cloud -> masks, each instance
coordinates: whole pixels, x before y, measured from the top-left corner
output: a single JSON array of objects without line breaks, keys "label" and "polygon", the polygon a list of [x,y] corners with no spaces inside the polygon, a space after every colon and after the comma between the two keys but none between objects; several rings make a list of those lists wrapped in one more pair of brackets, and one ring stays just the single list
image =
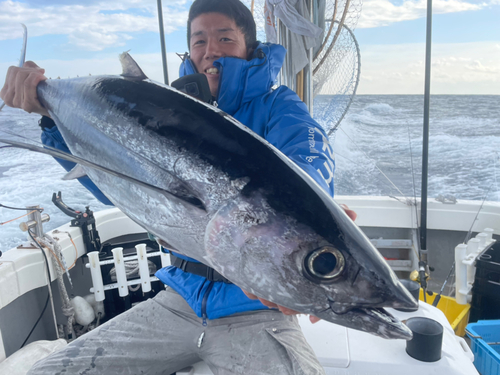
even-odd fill
[{"label": "cloud", "polygon": [[470,63],[466,65],[465,66],[466,69],[473,71],[477,73],[482,73],[498,75],[500,72],[500,67],[499,69],[497,65],[483,66],[484,61],[476,60],[475,60]]},{"label": "cloud", "polygon": [[[498,64],[500,60],[500,49],[494,47],[498,42],[477,42],[473,43],[433,44],[431,75],[431,94],[479,94],[500,95],[500,68]],[[358,90],[358,94],[423,94],[424,86],[424,72],[425,44],[417,44],[383,45],[374,45],[364,46],[362,50],[362,64],[360,84]]]},{"label": "cloud", "polygon": [[[73,78],[78,76],[95,75],[119,75],[122,71],[118,56],[118,54],[105,54],[98,58],[87,59],[61,60],[52,59],[38,60],[37,64],[45,69],[45,75],[49,78]],[[148,77],[153,80],[163,82],[163,74],[161,53],[135,54],[131,52],[131,55]],[[181,60],[175,53],[168,53],[167,58],[170,82],[178,78],[178,72]],[[0,89],[3,85],[2,79],[8,68],[8,63],[0,63]]]},{"label": "cloud", "polygon": [[[0,2],[0,40],[12,39],[21,37],[22,31],[18,23],[25,23],[28,27],[30,36],[55,35],[67,35],[70,43],[83,49],[96,51],[102,50],[111,45],[121,45],[135,33],[142,32],[158,32],[156,3],[137,0],[111,1],[93,1],[82,4],[81,2],[65,1],[55,5],[47,5],[40,1],[33,1],[26,3],[9,0]],[[186,0],[170,0],[163,8],[163,14],[165,31],[166,35],[186,25],[187,17]]]},{"label": "cloud", "polygon": [[[427,0],[419,0],[413,1],[409,0],[405,1],[400,5],[396,5],[387,0],[365,0],[363,3],[363,9],[358,24],[357,28],[370,28],[384,26],[403,21],[418,19],[426,16]],[[459,0],[433,0],[433,14],[439,14],[478,10],[484,8],[487,3],[475,4]]]}]

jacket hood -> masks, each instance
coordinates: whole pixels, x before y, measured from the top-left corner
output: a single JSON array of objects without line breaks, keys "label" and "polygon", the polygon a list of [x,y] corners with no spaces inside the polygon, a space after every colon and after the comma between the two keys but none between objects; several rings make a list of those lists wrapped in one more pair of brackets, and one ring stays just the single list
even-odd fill
[{"label": "jacket hood", "polygon": [[[213,66],[219,69],[220,74],[219,91],[216,99],[219,108],[232,116],[242,105],[263,94],[271,91],[272,86],[276,83],[277,76],[283,63],[286,52],[285,48],[281,45],[268,43],[259,43],[250,60],[246,60],[232,57],[223,57],[213,62]],[[188,74],[197,73],[192,61],[188,57],[181,63],[179,74],[181,77]]]}]

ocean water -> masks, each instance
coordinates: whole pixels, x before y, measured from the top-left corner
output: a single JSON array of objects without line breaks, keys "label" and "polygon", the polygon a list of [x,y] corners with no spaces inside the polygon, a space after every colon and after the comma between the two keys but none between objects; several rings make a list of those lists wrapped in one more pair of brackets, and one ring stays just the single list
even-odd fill
[{"label": "ocean water", "polygon": [[[356,97],[340,127],[330,138],[336,154],[336,194],[347,195],[387,195],[411,197],[420,195],[421,188],[423,116],[423,95],[362,95]],[[431,97],[429,126],[428,197],[452,196],[458,199],[500,201],[500,96],[478,96],[439,95]],[[316,119],[328,129],[327,115],[323,115]],[[321,106],[329,97],[319,97],[314,105]]]},{"label": "ocean water", "polygon": [[[420,195],[423,109],[423,96],[383,95],[361,95],[356,97],[341,125],[330,137],[336,154],[336,174],[335,179],[336,195],[374,195],[411,197]],[[449,196],[464,199],[500,201],[500,96],[432,96],[430,118],[429,173],[429,197]],[[52,157],[12,148],[1,148],[0,153],[0,205],[19,207],[39,204],[51,217],[51,221],[43,226],[47,230],[55,228],[70,220],[51,203],[53,192],[62,191],[63,200],[71,207],[82,210],[87,204],[94,212],[106,208],[76,181],[62,181],[65,172]],[[35,141],[40,140],[39,116],[6,107],[0,113],[0,138],[13,138],[12,132]],[[21,219],[0,226],[0,251],[5,251],[25,241],[27,235],[19,230]],[[333,98],[326,96],[321,96],[315,99],[316,113],[315,118],[326,128],[332,127],[327,114],[320,108],[326,108]],[[6,222],[25,213],[0,207],[0,223]]]}]

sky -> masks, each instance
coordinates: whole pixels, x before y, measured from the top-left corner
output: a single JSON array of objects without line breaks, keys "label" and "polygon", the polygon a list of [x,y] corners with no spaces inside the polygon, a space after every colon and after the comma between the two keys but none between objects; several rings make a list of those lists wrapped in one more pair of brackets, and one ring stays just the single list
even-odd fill
[{"label": "sky", "polygon": [[[0,0],[0,85],[3,86],[8,67],[18,63],[22,39],[22,22],[28,27],[27,60],[32,60],[45,69],[47,77],[73,77],[91,74],[117,74],[121,72],[117,54],[128,50],[151,79],[163,82],[156,1],[126,0],[119,1],[97,0],[78,1],[68,0],[45,1],[41,0]],[[431,94],[477,94],[500,95],[500,0],[433,0],[433,8]],[[361,76],[357,94],[423,94],[426,27],[426,0],[364,0],[354,34],[359,44],[361,55]],[[180,59],[174,52],[184,53],[187,49],[186,34],[186,21],[191,0],[163,0],[163,12],[170,80],[177,78]],[[260,12],[261,8],[257,5],[254,12]]]}]

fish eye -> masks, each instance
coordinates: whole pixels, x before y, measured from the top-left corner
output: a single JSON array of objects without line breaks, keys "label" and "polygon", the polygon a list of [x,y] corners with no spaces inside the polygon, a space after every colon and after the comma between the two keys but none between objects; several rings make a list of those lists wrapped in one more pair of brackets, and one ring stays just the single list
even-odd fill
[{"label": "fish eye", "polygon": [[333,281],[339,276],[341,275],[345,267],[345,259],[342,253],[332,246],[323,246],[314,250],[307,255],[304,260],[304,269],[307,277],[311,280],[318,283]]}]

